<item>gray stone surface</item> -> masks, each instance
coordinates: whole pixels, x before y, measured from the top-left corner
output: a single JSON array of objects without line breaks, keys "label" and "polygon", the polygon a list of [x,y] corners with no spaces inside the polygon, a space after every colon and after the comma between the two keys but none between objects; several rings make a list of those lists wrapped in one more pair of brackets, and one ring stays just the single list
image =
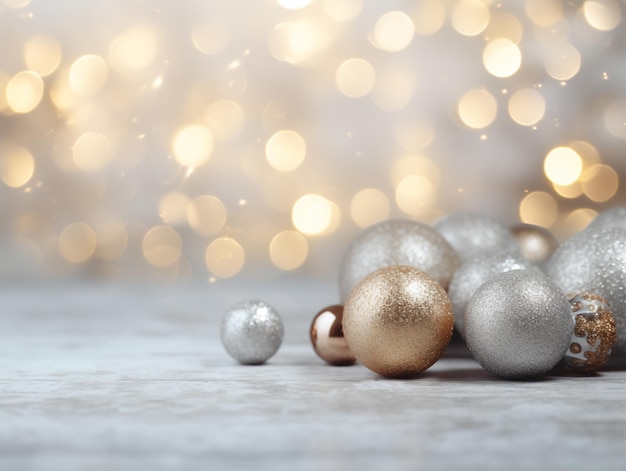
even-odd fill
[{"label": "gray stone surface", "polygon": [[[535,381],[504,381],[491,376],[470,359],[460,356],[458,347],[415,380],[385,380],[361,366],[331,368],[315,356],[308,342],[309,321],[319,309],[338,300],[334,284],[284,279],[262,284],[242,281],[185,287],[115,287],[99,285],[9,286],[1,287],[0,338],[0,470],[109,470],[326,469],[330,470],[359,469],[441,470],[504,469],[623,470],[626,459],[626,370],[618,369],[587,377],[551,376]],[[265,366],[240,366],[223,351],[219,341],[219,322],[225,309],[247,298],[260,298],[276,306],[285,321],[285,341],[282,348]]]}]

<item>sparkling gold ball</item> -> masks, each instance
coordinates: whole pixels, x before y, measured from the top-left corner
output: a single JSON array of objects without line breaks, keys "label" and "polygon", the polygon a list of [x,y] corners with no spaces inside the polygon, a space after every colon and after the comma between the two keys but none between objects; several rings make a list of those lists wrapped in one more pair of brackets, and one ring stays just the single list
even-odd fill
[{"label": "sparkling gold ball", "polygon": [[316,314],[312,322],[310,330],[310,337],[313,348],[316,354],[322,359],[331,365],[338,366],[346,366],[355,363],[356,359],[352,353],[345,339],[342,327],[342,323],[344,307],[341,305],[332,305],[323,309]]},{"label": "sparkling gold ball", "polygon": [[608,303],[600,296],[584,292],[570,297],[571,313],[575,321],[575,327],[570,346],[564,357],[564,363],[567,368],[575,371],[590,372],[596,371],[607,362],[616,339],[616,328],[614,319]]},{"label": "sparkling gold ball", "polygon": [[546,261],[559,245],[558,241],[554,235],[548,230],[542,227],[523,223],[511,227],[511,231],[518,245],[519,250],[524,258],[533,263],[541,264]]},{"label": "sparkling gold ball", "polygon": [[441,285],[430,276],[415,268],[404,266],[389,266],[373,272],[361,280],[350,294],[344,306],[343,329],[346,340],[354,356],[365,366],[378,374],[389,377],[410,377],[427,369],[441,357],[451,338],[453,326],[452,306],[448,297]]}]

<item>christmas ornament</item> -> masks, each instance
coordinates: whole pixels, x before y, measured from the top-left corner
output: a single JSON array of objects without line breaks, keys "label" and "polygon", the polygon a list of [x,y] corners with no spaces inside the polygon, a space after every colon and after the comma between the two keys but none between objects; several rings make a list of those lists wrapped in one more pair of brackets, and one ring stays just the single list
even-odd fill
[{"label": "christmas ornament", "polygon": [[323,360],[332,365],[339,366],[350,365],[355,363],[356,359],[350,350],[343,334],[342,324],[343,312],[344,308],[340,305],[333,305],[323,309],[315,315],[310,328],[310,337],[315,353]]},{"label": "christmas ornament", "polygon": [[571,307],[571,314],[575,321],[575,326],[570,345],[563,359],[565,366],[573,371],[591,372],[595,371],[604,365],[609,359],[612,347],[616,338],[616,331],[614,319],[609,306],[602,297],[587,293],[579,293],[569,300]]},{"label": "christmas ornament", "polygon": [[455,213],[444,217],[432,225],[450,244],[454,248],[462,262],[480,256],[497,252],[512,253],[518,253],[516,240],[508,229],[497,221],[487,216],[468,213]]},{"label": "christmas ornament", "polygon": [[529,224],[519,224],[512,227],[511,231],[517,243],[519,251],[523,257],[533,263],[540,264],[546,261],[559,245],[558,241],[550,231],[542,227]]},{"label": "christmas ornament", "polygon": [[519,255],[499,253],[470,259],[464,262],[461,266],[455,273],[449,285],[448,292],[453,308],[455,326],[458,332],[463,336],[464,332],[463,318],[467,304],[474,292],[486,281],[491,277],[497,274],[513,270],[526,269],[539,270]]},{"label": "christmas ornament", "polygon": [[617,206],[619,207],[614,207],[599,213],[593,221],[588,226],[589,229],[602,228],[617,228],[626,229],[626,206]]},{"label": "christmas ornament", "polygon": [[277,352],[283,340],[284,330],[280,316],[273,307],[261,301],[246,301],[236,305],[226,313],[221,326],[221,340],[227,352],[235,359],[243,364],[260,364],[265,362]]},{"label": "christmas ornament", "polygon": [[351,350],[357,359],[368,368],[384,376],[393,377],[405,377],[414,375],[430,367],[442,354],[449,342],[452,334],[453,322],[452,308],[445,291],[437,281],[427,274],[414,268],[405,266],[392,266],[378,269],[361,280],[351,293],[344,306],[343,328],[345,337]]},{"label": "christmas ornament", "polygon": [[446,288],[453,274],[459,265],[459,260],[454,250],[439,233],[429,226],[416,221],[405,219],[392,219],[370,226],[357,235],[350,245],[341,262],[339,277],[339,287],[341,299],[345,300],[356,285],[364,276],[380,268],[393,265],[411,266],[427,273]]},{"label": "christmas ornament", "polygon": [[563,291],[568,293],[589,292],[602,297],[611,307],[617,330],[617,339],[613,348],[612,356],[626,355],[626,230],[614,227],[595,227],[586,229],[562,243],[549,260],[545,268],[546,272]]},{"label": "christmas ornament", "polygon": [[539,375],[552,369],[563,357],[569,346],[574,326],[570,311],[570,305],[564,293],[544,275],[538,272],[526,270],[514,270],[496,275],[483,284],[470,299],[465,314],[465,338],[469,349],[474,358],[486,369],[496,375],[509,378],[519,378]]}]

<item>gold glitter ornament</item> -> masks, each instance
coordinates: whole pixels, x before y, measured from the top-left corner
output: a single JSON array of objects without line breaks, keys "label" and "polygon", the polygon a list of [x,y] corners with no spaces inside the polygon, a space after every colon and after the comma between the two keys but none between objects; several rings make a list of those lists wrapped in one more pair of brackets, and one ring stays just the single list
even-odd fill
[{"label": "gold glitter ornament", "polygon": [[389,266],[375,271],[361,280],[350,294],[344,306],[343,329],[346,340],[352,352],[360,363],[378,374],[389,377],[410,377],[427,369],[441,357],[451,338],[453,326],[452,306],[445,291],[439,283],[426,273],[408,266]]},{"label": "gold glitter ornament", "polygon": [[519,250],[522,256],[530,262],[540,264],[546,261],[559,245],[558,241],[550,231],[544,228],[530,224],[521,223],[511,227],[511,231],[517,242]]},{"label": "gold glitter ornament", "polygon": [[601,296],[583,292],[569,298],[571,313],[575,321],[575,326],[570,346],[563,359],[566,368],[576,371],[587,372],[594,372],[607,362],[616,339],[616,328],[614,319],[608,303]]},{"label": "gold glitter ornament", "polygon": [[310,330],[310,337],[313,348],[316,354],[330,365],[339,366],[347,366],[355,363],[356,359],[350,350],[343,333],[342,326],[343,313],[344,309],[342,305],[332,305],[323,309],[316,314],[312,322]]}]

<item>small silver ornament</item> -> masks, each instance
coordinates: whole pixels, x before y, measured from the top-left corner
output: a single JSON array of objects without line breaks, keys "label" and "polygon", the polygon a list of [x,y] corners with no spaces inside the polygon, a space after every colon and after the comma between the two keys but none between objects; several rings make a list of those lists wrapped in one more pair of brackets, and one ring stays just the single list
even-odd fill
[{"label": "small silver ornament", "polygon": [[446,216],[436,222],[433,226],[454,248],[462,262],[477,257],[498,252],[507,253],[519,253],[515,238],[507,228],[496,220],[483,215],[468,213],[455,213]]},{"label": "small silver ornament", "polygon": [[265,362],[277,352],[283,340],[284,330],[280,316],[273,307],[261,301],[246,301],[236,305],[226,313],[221,325],[221,340],[224,347],[231,356],[242,364],[260,364]]},{"label": "small silver ornament", "polygon": [[454,250],[442,236],[430,226],[413,220],[403,219],[392,219],[370,226],[359,233],[352,242],[344,255],[340,266],[339,279],[339,290],[342,301],[346,300],[352,290],[362,278],[378,269],[389,266],[408,266],[419,269],[432,277],[446,289],[450,280],[459,265],[459,260]]},{"label": "small silver ornament", "polygon": [[465,338],[469,349],[474,358],[486,369],[496,375],[508,378],[521,378],[539,375],[547,372],[559,363],[569,346],[574,326],[570,311],[570,305],[564,293],[542,273],[528,270],[514,270],[496,275],[483,284],[470,299],[465,314]]},{"label": "small silver ornament", "polygon": [[555,236],[547,229],[536,225],[521,223],[511,227],[511,231],[516,240],[520,252],[523,257],[533,263],[542,264],[549,258],[559,245],[559,243]]},{"label": "small silver ornament", "polygon": [[618,206],[606,210],[598,214],[592,222],[588,225],[587,229],[606,228],[617,228],[626,229],[626,206]]},{"label": "small silver ornament", "polygon": [[537,270],[539,269],[519,255],[509,254],[494,254],[467,260],[461,266],[455,273],[451,281],[448,289],[448,293],[453,307],[455,326],[459,333],[464,337],[464,329],[463,318],[467,304],[474,293],[483,283],[493,276],[497,274],[513,270],[526,269]]},{"label": "small silver ornament", "polygon": [[562,243],[552,256],[546,265],[545,270],[548,276],[566,293],[587,292],[597,294],[606,300],[611,307],[617,330],[617,338],[612,352],[613,356],[626,355],[626,229],[614,228],[595,227],[586,229]]},{"label": "small silver ornament", "polygon": [[606,363],[610,356],[612,347],[616,338],[616,331],[614,319],[609,306],[602,297],[588,293],[580,293],[570,298],[571,314],[575,322],[575,326],[570,345],[563,359],[566,368],[574,371],[589,372],[596,371]]}]

